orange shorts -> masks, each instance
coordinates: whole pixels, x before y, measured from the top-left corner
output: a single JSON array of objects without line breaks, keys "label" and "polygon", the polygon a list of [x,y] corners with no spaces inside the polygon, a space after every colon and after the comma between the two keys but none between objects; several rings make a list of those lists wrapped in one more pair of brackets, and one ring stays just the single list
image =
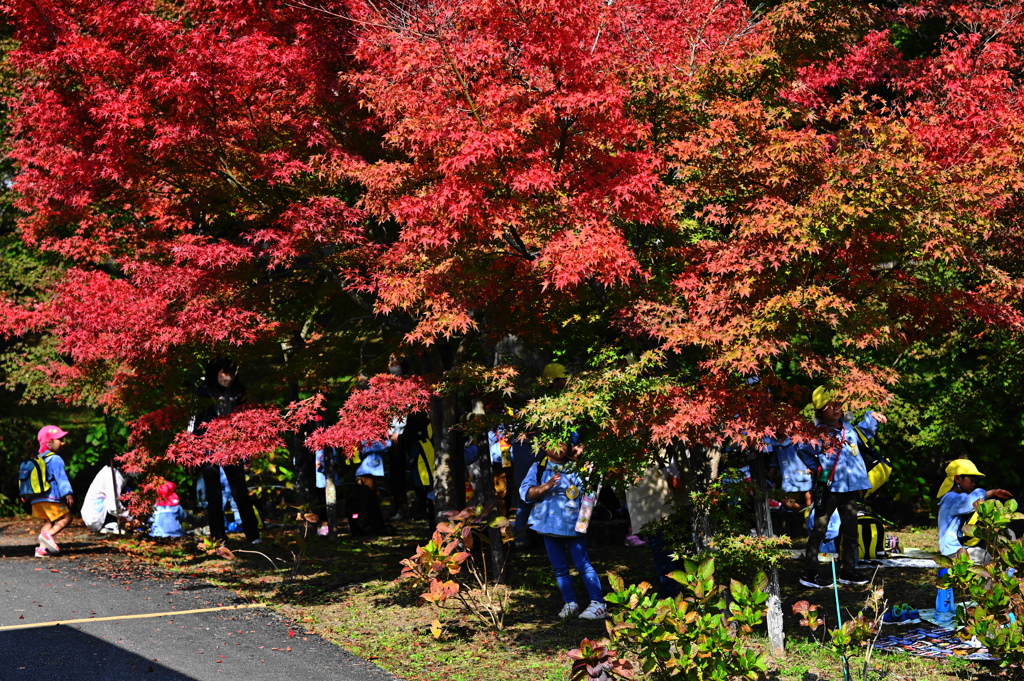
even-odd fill
[{"label": "orange shorts", "polygon": [[70,509],[63,503],[44,501],[32,503],[32,516],[52,522],[57,520],[70,513]]}]

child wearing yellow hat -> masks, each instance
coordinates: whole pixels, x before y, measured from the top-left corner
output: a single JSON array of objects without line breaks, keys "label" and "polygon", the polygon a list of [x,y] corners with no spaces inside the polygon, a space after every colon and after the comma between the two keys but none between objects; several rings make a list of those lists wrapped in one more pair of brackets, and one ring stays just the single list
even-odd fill
[{"label": "child wearing yellow hat", "polygon": [[799,579],[799,584],[813,588],[832,588],[832,580],[818,573],[818,560],[821,543],[824,539],[833,513],[838,511],[841,521],[842,563],[837,580],[844,584],[862,585],[869,582],[868,576],[857,570],[858,548],[858,524],[856,504],[864,490],[869,490],[871,486],[863,456],[860,452],[858,429],[869,439],[874,437],[880,424],[886,423],[886,417],[879,412],[868,411],[856,426],[846,420],[842,405],[826,387],[820,386],[811,394],[816,423],[822,436],[833,438],[838,441],[833,447],[802,443],[796,452],[806,465],[808,472],[820,471],[819,485],[820,499],[815,505],[812,525],[805,552],[805,568]]},{"label": "child wearing yellow hat", "polygon": [[940,552],[946,556],[952,556],[963,548],[976,563],[983,564],[988,563],[988,554],[983,546],[969,546],[965,543],[970,538],[965,538],[964,529],[975,512],[978,504],[985,499],[1009,499],[1013,495],[1004,489],[994,489],[986,490],[979,487],[977,478],[985,477],[969,459],[956,459],[946,466],[946,477],[938,491],[939,505],[938,524]]}]

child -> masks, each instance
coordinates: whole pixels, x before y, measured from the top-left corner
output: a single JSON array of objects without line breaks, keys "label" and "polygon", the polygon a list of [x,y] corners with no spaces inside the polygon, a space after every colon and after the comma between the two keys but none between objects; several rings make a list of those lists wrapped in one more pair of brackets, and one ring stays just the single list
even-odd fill
[{"label": "child", "polygon": [[983,500],[996,498],[1002,500],[1008,499],[1013,495],[1002,489],[985,490],[977,487],[977,477],[985,477],[969,459],[958,459],[951,462],[946,468],[947,476],[938,491],[939,504],[938,525],[940,552],[946,556],[952,556],[964,548],[975,563],[984,565],[990,560],[985,547],[978,545],[968,545],[969,538],[965,538],[963,531],[975,512],[977,505]]},{"label": "child", "polygon": [[858,524],[856,504],[862,491],[871,489],[872,485],[859,446],[858,429],[869,439],[874,437],[879,425],[887,421],[882,413],[868,411],[856,427],[845,420],[842,406],[823,385],[813,391],[812,400],[816,423],[823,438],[831,436],[838,440],[838,446],[826,448],[805,443],[798,448],[797,453],[804,462],[806,470],[820,470],[823,479],[819,479],[820,502],[815,504],[812,527],[805,552],[805,568],[799,579],[800,584],[813,588],[832,588],[832,580],[818,573],[818,559],[821,543],[825,538],[831,516],[838,509],[841,521],[842,563],[837,580],[843,584],[863,585],[870,581],[867,576],[857,571],[858,545]]},{"label": "child", "polygon": [[559,614],[561,620],[570,617],[578,611],[574,588],[570,575],[566,552],[570,556],[583,580],[591,602],[580,615],[581,619],[602,619],[606,613],[602,589],[598,575],[590,563],[585,534],[576,532],[575,528],[579,515],[583,493],[581,480],[577,474],[564,470],[569,458],[569,444],[548,451],[548,462],[538,480],[539,463],[533,463],[520,487],[520,496],[525,503],[533,503],[528,525],[543,537],[546,549],[557,583],[565,604]]},{"label": "child", "polygon": [[49,495],[32,501],[32,516],[44,520],[38,539],[39,544],[34,551],[37,558],[61,551],[54,539],[68,524],[72,518],[70,508],[73,504],[72,487],[66,473],[64,462],[58,453],[63,446],[63,438],[68,434],[58,427],[50,425],[44,427],[38,432],[39,454],[45,459],[47,475],[50,483]]},{"label": "child", "polygon": [[149,536],[156,537],[179,537],[184,536],[185,532],[182,526],[182,521],[187,519],[187,514],[181,506],[179,497],[176,493],[176,484],[170,481],[166,481],[157,487],[158,498],[155,505],[154,513],[151,520],[152,526]]}]

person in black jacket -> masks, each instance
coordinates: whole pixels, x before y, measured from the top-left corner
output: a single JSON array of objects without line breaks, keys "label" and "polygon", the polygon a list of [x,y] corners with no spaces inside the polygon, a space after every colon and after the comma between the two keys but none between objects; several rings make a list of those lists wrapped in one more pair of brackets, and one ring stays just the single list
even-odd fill
[{"label": "person in black jacket", "polygon": [[[227,359],[219,358],[208,366],[204,383],[196,393],[202,406],[193,431],[199,436],[205,431],[205,424],[216,418],[228,416],[244,401],[245,387],[237,378],[237,366]],[[257,519],[246,483],[244,465],[240,463],[223,466],[224,471],[241,518],[246,539],[253,544],[260,543],[260,533]],[[206,511],[211,537],[224,541],[227,537],[226,532],[219,465],[207,462],[200,467],[206,489],[207,505]]]}]

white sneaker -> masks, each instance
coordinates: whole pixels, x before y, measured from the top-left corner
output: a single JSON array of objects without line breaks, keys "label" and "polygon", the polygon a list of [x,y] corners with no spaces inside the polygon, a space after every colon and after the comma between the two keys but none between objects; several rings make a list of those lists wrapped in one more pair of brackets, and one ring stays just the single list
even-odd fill
[{"label": "white sneaker", "polygon": [[576,602],[571,602],[565,604],[559,614],[559,618],[564,620],[574,615],[578,612],[578,606]]},{"label": "white sneaker", "polygon": [[593,620],[606,618],[606,609],[604,603],[591,602],[587,608],[579,615],[580,619]]}]

